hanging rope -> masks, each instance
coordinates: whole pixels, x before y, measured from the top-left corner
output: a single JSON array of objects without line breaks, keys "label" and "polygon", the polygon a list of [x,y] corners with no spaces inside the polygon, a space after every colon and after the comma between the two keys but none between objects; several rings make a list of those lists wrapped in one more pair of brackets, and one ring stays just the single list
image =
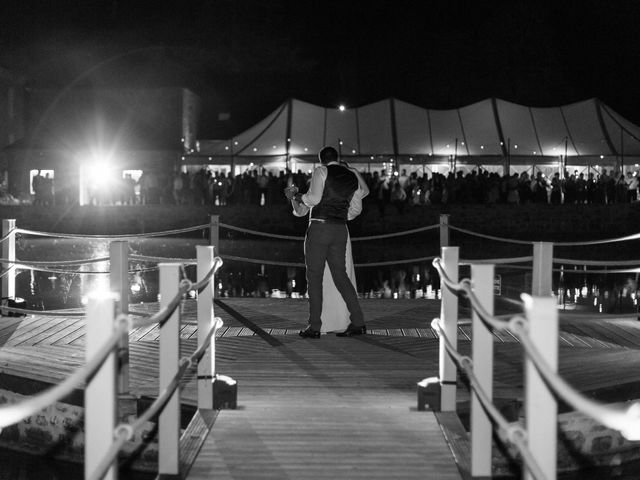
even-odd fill
[{"label": "hanging rope", "polygon": [[[399,232],[369,236],[351,238],[351,242],[375,240],[404,236],[439,228],[439,224],[423,227],[410,230]],[[277,239],[300,241],[304,241],[305,237],[303,236],[295,236],[275,234],[258,231],[234,226],[228,224],[220,223],[220,226],[228,229],[254,235]]]},{"label": "hanging rope", "polygon": [[210,228],[210,224],[204,224],[191,227],[154,232],[135,234],[107,235],[73,234],[47,232],[22,229],[19,228],[14,230],[13,233],[21,233],[27,235],[64,238],[69,239],[134,239],[164,236],[168,236],[202,230]]},{"label": "hanging rope", "polygon": [[529,241],[525,241],[500,237],[493,236],[484,234],[461,228],[453,226],[454,225],[449,225],[449,228],[456,231],[481,238],[502,242],[509,243],[527,245],[532,245],[536,242]]},{"label": "hanging rope", "polygon": [[469,381],[470,388],[475,392],[482,406],[498,429],[500,437],[508,440],[515,445],[517,449],[523,457],[525,466],[531,473],[535,479],[543,480],[546,478],[540,467],[535,460],[527,446],[527,433],[519,424],[510,424],[500,412],[482,387],[475,374],[473,368],[473,362],[470,357],[460,355],[446,334],[439,318],[432,320],[431,326],[443,340],[445,345],[447,352],[460,368],[466,375]]},{"label": "hanging rope", "polygon": [[209,330],[201,346],[190,357],[182,357],[179,361],[179,369],[165,388],[143,414],[138,417],[132,424],[120,424],[114,430],[114,435],[115,439],[93,474],[88,478],[97,480],[102,479],[117,457],[119,452],[125,443],[133,438],[134,435],[139,431],[153,418],[162,412],[173,395],[180,385],[180,381],[186,372],[191,366],[196,365],[210,346],[211,339],[215,332],[224,324],[219,317],[215,317],[213,326]]}]

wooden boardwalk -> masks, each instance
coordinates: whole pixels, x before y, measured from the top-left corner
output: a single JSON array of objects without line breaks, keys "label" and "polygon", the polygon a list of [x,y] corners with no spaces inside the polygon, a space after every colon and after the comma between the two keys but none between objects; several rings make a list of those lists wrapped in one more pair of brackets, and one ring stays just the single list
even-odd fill
[{"label": "wooden boardwalk", "polygon": [[[296,332],[304,326],[308,308],[305,300],[240,298],[216,300],[216,314],[226,323],[217,335],[217,371],[238,380],[238,409],[219,411],[212,431],[192,469],[190,478],[246,479],[269,478],[313,479],[330,478],[459,478],[466,475],[464,463],[457,465],[433,413],[416,410],[416,381],[437,375],[438,341],[429,324],[439,312],[438,300],[361,300],[371,335],[345,339],[326,334],[319,340],[301,339]],[[632,386],[640,380],[640,355],[629,354],[640,347],[640,324],[635,317],[616,317],[561,315],[560,372],[576,388],[602,398],[620,394],[621,385]],[[30,314],[26,317],[2,317],[0,321],[0,378],[25,378],[47,383],[57,383],[84,362],[84,319]],[[131,331],[131,385],[133,394],[150,397],[157,396],[158,333],[156,326]],[[495,397],[512,398],[522,396],[522,349],[513,336],[502,334],[496,336]],[[196,349],[195,302],[186,300],[182,306],[181,347],[185,355]],[[182,402],[195,405],[195,381],[193,372],[182,382]],[[463,320],[459,328],[459,349],[464,353],[469,353],[470,326]],[[157,304],[131,306],[136,310],[155,311]],[[464,389],[459,389],[461,403],[468,398]],[[638,394],[631,386],[625,392]]]}]

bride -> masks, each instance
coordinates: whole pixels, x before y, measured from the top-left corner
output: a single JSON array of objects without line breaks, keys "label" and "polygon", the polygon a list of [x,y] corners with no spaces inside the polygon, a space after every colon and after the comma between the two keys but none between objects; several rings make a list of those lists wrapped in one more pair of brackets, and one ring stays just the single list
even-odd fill
[{"label": "bride", "polygon": [[[345,303],[341,295],[335,286],[328,266],[325,262],[323,281],[323,296],[321,320],[322,320],[321,333],[338,332],[344,331],[348,326],[350,322],[349,312]],[[351,242],[350,237],[347,236],[346,254],[345,263],[348,275],[352,283],[357,291],[355,272],[352,255]],[[369,194],[369,189],[361,175],[355,168],[349,167],[345,162],[340,162],[355,174],[358,179],[362,199]],[[302,203],[291,201],[294,215],[301,217],[306,215],[310,212],[311,208]],[[293,189],[295,194],[298,191],[296,185],[289,185],[286,189]]]}]

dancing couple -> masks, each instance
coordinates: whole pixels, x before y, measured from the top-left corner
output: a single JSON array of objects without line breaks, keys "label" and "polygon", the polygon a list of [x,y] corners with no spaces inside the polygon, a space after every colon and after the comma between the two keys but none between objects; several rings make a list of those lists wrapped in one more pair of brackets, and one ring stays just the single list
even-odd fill
[{"label": "dancing couple", "polygon": [[345,337],[366,334],[366,328],[362,311],[357,296],[351,246],[347,223],[362,212],[362,200],[369,192],[365,182],[357,171],[340,162],[338,153],[334,147],[323,147],[319,153],[321,165],[314,170],[307,193],[301,194],[294,184],[286,188],[285,195],[291,201],[294,215],[301,217],[309,214],[309,224],[306,234],[304,248],[310,312],[308,326],[298,334],[304,338],[320,338],[321,333],[338,332],[337,336]]}]

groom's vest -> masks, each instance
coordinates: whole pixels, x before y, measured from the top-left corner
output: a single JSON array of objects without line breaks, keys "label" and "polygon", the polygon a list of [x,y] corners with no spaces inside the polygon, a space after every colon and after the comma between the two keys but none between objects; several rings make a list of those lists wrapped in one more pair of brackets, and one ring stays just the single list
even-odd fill
[{"label": "groom's vest", "polygon": [[355,174],[348,169],[338,164],[326,165],[327,171],[327,177],[325,181],[323,193],[321,201],[313,207],[311,214],[311,218],[320,219],[331,221],[346,222],[347,220],[349,206],[354,193],[358,187],[358,180]]}]

